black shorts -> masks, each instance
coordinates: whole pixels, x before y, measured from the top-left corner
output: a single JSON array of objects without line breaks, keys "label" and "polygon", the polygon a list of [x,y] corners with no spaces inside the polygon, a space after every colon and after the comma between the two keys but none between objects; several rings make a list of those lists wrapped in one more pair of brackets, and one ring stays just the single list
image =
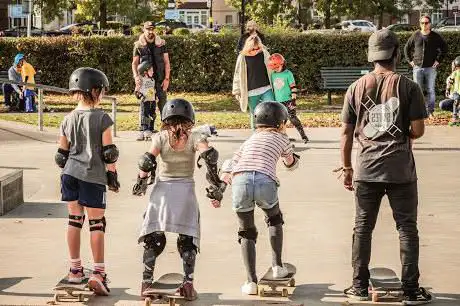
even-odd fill
[{"label": "black shorts", "polygon": [[106,186],[101,184],[93,183],[86,182],[64,173],[61,177],[61,195],[62,193],[61,201],[78,201],[79,204],[86,207],[106,209]]}]

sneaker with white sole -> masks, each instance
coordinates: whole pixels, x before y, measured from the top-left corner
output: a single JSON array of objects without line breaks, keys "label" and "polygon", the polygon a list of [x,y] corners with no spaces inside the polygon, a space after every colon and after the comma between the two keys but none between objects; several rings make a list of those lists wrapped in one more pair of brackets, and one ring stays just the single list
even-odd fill
[{"label": "sneaker with white sole", "polygon": [[103,274],[97,271],[94,271],[90,277],[88,281],[88,286],[90,290],[94,291],[96,295],[102,296],[106,296],[109,295],[110,290],[107,285],[108,281],[107,276],[104,272]]},{"label": "sneaker with white sole", "polygon": [[140,131],[137,138],[135,139],[138,141],[144,141],[144,132],[142,131]]},{"label": "sneaker with white sole", "polygon": [[405,305],[420,305],[430,303],[433,299],[432,295],[425,289],[421,287],[416,290],[408,291],[404,292],[404,294],[402,304]]},{"label": "sneaker with white sole", "polygon": [[149,130],[147,130],[143,132],[144,140],[150,140],[153,134],[153,132]]},{"label": "sneaker with white sole", "polygon": [[67,278],[69,283],[79,284],[80,283],[85,279],[85,275],[83,271],[84,271],[82,266],[80,269],[73,269],[71,268],[70,270]]},{"label": "sneaker with white sole", "polygon": [[246,281],[241,288],[242,293],[248,295],[257,295],[258,293],[258,287],[256,283],[254,282],[250,282]]},{"label": "sneaker with white sole", "polygon": [[289,273],[287,268],[284,266],[274,266],[273,268],[272,266],[273,276],[275,278],[282,278],[286,277]]}]

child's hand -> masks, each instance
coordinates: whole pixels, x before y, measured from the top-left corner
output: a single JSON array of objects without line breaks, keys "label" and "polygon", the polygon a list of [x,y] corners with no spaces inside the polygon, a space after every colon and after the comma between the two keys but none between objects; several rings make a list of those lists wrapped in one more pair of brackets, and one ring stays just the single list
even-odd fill
[{"label": "child's hand", "polygon": [[291,99],[294,100],[298,99],[297,98],[297,94],[296,93],[292,93],[291,95]]},{"label": "child's hand", "polygon": [[222,177],[221,175],[221,180],[224,181],[227,185],[231,185],[232,181],[232,177],[231,173],[223,173]]},{"label": "child's hand", "polygon": [[221,205],[220,201],[216,200],[210,200],[211,205],[215,208],[220,208],[221,206]]},{"label": "child's hand", "polygon": [[448,99],[450,95],[450,91],[447,89],[446,88],[445,95]]}]

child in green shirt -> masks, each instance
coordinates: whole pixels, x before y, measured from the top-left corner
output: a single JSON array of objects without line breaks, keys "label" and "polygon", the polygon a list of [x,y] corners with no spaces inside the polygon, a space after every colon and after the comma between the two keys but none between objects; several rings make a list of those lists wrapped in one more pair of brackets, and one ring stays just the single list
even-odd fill
[{"label": "child in green shirt", "polygon": [[296,104],[297,90],[294,77],[291,71],[286,68],[286,62],[283,56],[278,53],[273,53],[269,59],[269,68],[274,71],[271,76],[271,79],[275,97],[275,101],[280,102],[285,105],[288,111],[288,118],[298,131],[304,143],[307,143],[309,140],[305,133],[301,122],[296,114]]}]

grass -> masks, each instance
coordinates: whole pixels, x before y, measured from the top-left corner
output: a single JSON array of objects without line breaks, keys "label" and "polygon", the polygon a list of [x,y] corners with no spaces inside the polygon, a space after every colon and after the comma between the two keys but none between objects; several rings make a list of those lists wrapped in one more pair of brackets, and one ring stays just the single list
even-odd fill
[{"label": "grass", "polygon": [[[215,125],[218,128],[229,128],[233,129],[244,128],[249,128],[249,115],[240,111],[239,105],[236,101],[230,94],[226,93],[207,94],[203,93],[171,93],[168,98],[180,97],[189,100],[193,105],[197,112],[196,116],[198,125],[207,123]],[[299,98],[297,104],[299,118],[306,127],[337,127],[341,125],[340,121],[339,114],[343,99],[343,94],[332,95],[332,106],[327,105],[327,100],[326,95],[314,94],[306,94]],[[115,95],[117,98],[117,130],[137,130],[138,122],[138,101],[133,95],[123,94]],[[44,126],[58,128],[64,116],[64,115],[75,107],[75,102],[65,95],[46,95],[44,100],[46,105],[51,109],[55,111],[54,113],[44,113]],[[12,121],[34,125],[38,125],[38,118],[37,114],[16,113],[0,113],[0,120]],[[451,114],[446,112],[437,112],[435,118],[428,120],[427,123],[431,125],[446,125],[450,119]],[[107,111],[111,111],[111,103],[105,100],[101,107]],[[0,101],[3,101],[3,96],[0,96]]]}]

